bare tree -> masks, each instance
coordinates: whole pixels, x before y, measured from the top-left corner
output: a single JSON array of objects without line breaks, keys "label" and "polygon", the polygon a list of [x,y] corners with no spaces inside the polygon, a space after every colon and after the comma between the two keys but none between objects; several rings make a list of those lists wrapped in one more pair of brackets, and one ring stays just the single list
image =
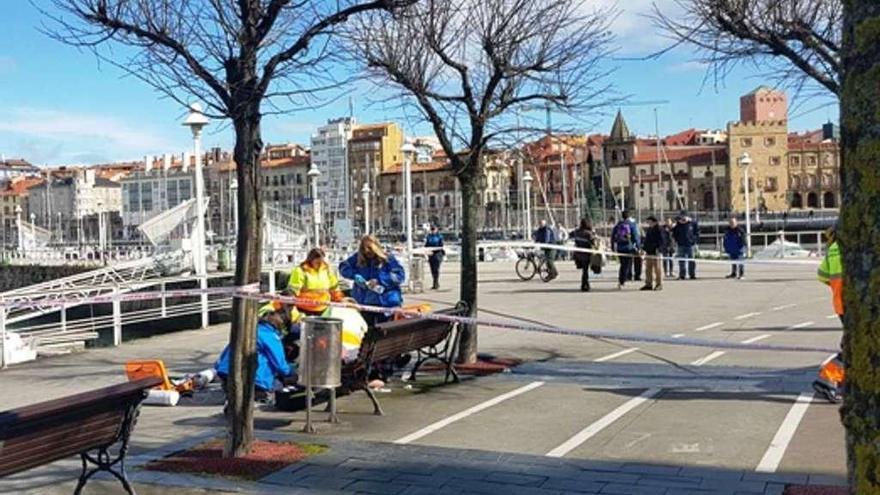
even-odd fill
[{"label": "bare tree", "polygon": [[877,365],[880,361],[880,292],[876,289],[880,267],[880,190],[877,186],[877,157],[880,153],[880,102],[877,83],[880,65],[880,4],[875,0],[677,0],[686,15],[678,20],[669,17],[655,4],[654,21],[677,43],[699,48],[703,60],[713,65],[723,75],[736,63],[748,63],[771,70],[776,69],[780,81],[800,88],[813,83],[839,97],[841,112],[841,178],[842,200],[839,229],[844,271],[844,328],[843,353],[847,376],[841,418],[846,431],[848,474],[852,493],[880,493],[880,445],[876,440],[880,435],[880,382],[877,377]]},{"label": "bare tree", "polygon": [[[842,0],[674,0],[678,8],[672,9],[654,3],[652,17],[656,26],[674,41],[674,46],[682,44],[698,48],[698,61],[706,63],[721,79],[739,64],[750,64],[774,80],[793,87],[797,90],[818,86],[831,93],[838,94],[840,90],[840,53],[842,17]],[[683,12],[683,15],[666,14],[671,11]]]},{"label": "bare tree", "polygon": [[[237,167],[239,225],[237,235],[235,285],[242,286],[260,282],[262,205],[260,200],[259,161],[262,148],[261,121],[264,114],[308,106],[324,91],[340,84],[325,64],[332,55],[331,45],[334,31],[351,16],[371,11],[388,11],[415,0],[405,0],[52,0],[53,12],[43,12],[51,20],[48,33],[64,43],[92,50],[101,58],[117,66],[185,106],[194,98],[208,104],[208,114],[230,120],[235,134],[234,157]],[[241,456],[249,451],[253,438],[253,404],[256,361],[255,342],[256,304],[238,298],[234,299],[230,336],[232,356],[227,386],[228,402],[226,456]],[[118,52],[110,51],[114,45],[124,47]]]},{"label": "bare tree", "polygon": [[[518,106],[546,102],[570,111],[584,110],[601,104],[607,88],[602,81],[609,70],[603,65],[612,39],[607,27],[613,13],[608,10],[589,10],[578,0],[424,0],[393,15],[373,13],[352,24],[353,49],[357,58],[365,63],[369,74],[381,85],[399,88],[401,100],[411,103],[432,127],[460,184],[462,206],[460,298],[468,304],[472,315],[477,311],[477,269],[476,244],[479,178],[482,172],[482,154],[491,142],[501,139],[512,130],[510,115]],[[473,362],[477,358],[477,327],[467,327],[463,331],[458,354],[458,361]]]}]

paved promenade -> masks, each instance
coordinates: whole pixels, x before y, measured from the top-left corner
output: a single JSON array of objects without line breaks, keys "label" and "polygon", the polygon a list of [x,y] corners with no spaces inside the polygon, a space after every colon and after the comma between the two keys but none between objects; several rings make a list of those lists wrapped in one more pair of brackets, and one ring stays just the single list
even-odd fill
[{"label": "paved promenade", "polygon": [[[786,483],[841,483],[845,474],[843,435],[836,407],[812,398],[809,384],[825,354],[764,352],[621,343],[576,337],[484,328],[480,332],[480,351],[526,360],[511,372],[440,387],[429,378],[422,384],[391,382],[390,392],[379,394],[387,416],[375,417],[363,393],[340,399],[342,425],[322,425],[317,436],[301,436],[303,415],[259,410],[256,427],[266,437],[304,440],[330,445],[330,451],[254,483],[234,483],[198,477],[157,474],[139,470],[137,465],[162,453],[223,433],[219,394],[209,392],[175,408],[144,407],[133,440],[132,472],[140,493],[170,493],[163,485],[177,486],[171,493],[340,493],[660,493],[781,493]],[[567,327],[643,332],[675,338],[696,337],[727,341],[836,347],[840,337],[839,322],[833,317],[827,290],[815,281],[814,267],[749,267],[746,281],[723,280],[727,266],[701,266],[698,281],[667,281],[663,292],[638,292],[635,285],[619,292],[611,272],[596,280],[589,295],[578,292],[578,275],[569,262],[560,262],[562,277],[549,284],[517,281],[511,264],[481,264],[480,308],[482,317],[544,322]],[[227,340],[226,325],[138,340],[114,349],[103,349],[16,366],[0,373],[0,403],[5,409],[121,381],[123,362],[136,358],[162,358],[175,374],[209,368]],[[73,459],[0,481],[0,493],[71,493],[78,464]],[[439,290],[418,296],[438,306],[455,302],[457,275],[451,266]],[[91,493],[118,493],[117,485],[97,483]]]}]

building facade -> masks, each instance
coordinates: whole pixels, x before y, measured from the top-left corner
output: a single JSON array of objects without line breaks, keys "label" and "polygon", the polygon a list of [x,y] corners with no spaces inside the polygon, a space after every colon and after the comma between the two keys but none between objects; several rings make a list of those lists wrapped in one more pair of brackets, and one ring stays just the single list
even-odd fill
[{"label": "building facade", "polygon": [[39,168],[22,159],[0,159],[0,182],[5,182],[14,178],[32,176],[39,174]]},{"label": "building facade", "polygon": [[788,138],[788,146],[787,161],[790,191],[788,195],[789,204],[792,209],[824,209],[839,208],[841,200],[840,183],[840,154],[839,143],[835,136],[835,128],[828,123],[822,130],[803,134],[791,134]]},{"label": "building facade", "polygon": [[18,176],[4,183],[0,191],[0,246],[12,248],[17,246],[18,241],[17,232],[17,222],[19,218],[23,221],[29,221],[28,198],[29,189],[42,183],[44,179],[37,177]]},{"label": "building facade", "polygon": [[362,191],[364,184],[368,184],[370,189],[370,208],[374,230],[382,223],[383,217],[374,213],[380,211],[383,197],[379,183],[379,177],[383,172],[400,166],[402,159],[401,149],[404,142],[403,130],[395,123],[382,123],[378,124],[360,125],[354,128],[349,144],[348,158],[350,170],[350,204],[354,206],[355,218],[362,226],[364,211],[364,201]]},{"label": "building facade", "polygon": [[99,214],[109,219],[110,230],[106,234],[116,239],[121,235],[122,225],[120,214],[122,207],[122,189],[120,184],[97,176],[95,169],[80,169],[65,177],[57,178],[52,174],[51,179],[29,189],[28,198],[29,215],[34,218],[37,225],[50,231],[55,239],[77,240],[82,243],[96,243],[99,238]]},{"label": "building facade", "polygon": [[322,203],[322,210],[325,221],[328,225],[332,225],[333,219],[347,217],[350,209],[350,168],[348,164],[348,144],[355,126],[355,119],[350,117],[328,120],[327,125],[319,127],[316,133],[311,136],[311,160],[321,173],[318,186],[319,196]]}]

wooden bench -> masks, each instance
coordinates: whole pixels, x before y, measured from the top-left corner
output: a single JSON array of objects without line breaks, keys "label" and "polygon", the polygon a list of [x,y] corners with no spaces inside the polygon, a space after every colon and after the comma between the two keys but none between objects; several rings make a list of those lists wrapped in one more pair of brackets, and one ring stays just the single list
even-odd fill
[{"label": "wooden bench", "polygon": [[[374,414],[380,415],[384,414],[374,392],[368,386],[369,378],[373,369],[378,363],[395,358],[401,355],[416,352],[417,356],[411,372],[411,379],[414,380],[418,370],[426,361],[437,360],[445,366],[445,383],[451,378],[457,382],[459,378],[454,366],[453,357],[458,340],[457,323],[448,322],[425,318],[413,318],[381,323],[369,329],[362,341],[357,360],[342,367],[342,390],[352,392],[363,389],[374,405]],[[467,304],[460,302],[453,308],[438,310],[435,314],[455,316],[467,316]]]},{"label": "wooden bench", "polygon": [[[150,389],[161,384],[162,380],[157,376],[97,389],[83,393],[0,412],[0,478],[50,463],[77,454],[81,456],[82,470],[73,494],[78,495],[89,479],[99,471],[107,471],[120,481],[127,493],[135,494],[126,476],[124,463],[131,433],[135,425],[141,403]],[[110,450],[115,444],[119,444],[115,456]]]}]

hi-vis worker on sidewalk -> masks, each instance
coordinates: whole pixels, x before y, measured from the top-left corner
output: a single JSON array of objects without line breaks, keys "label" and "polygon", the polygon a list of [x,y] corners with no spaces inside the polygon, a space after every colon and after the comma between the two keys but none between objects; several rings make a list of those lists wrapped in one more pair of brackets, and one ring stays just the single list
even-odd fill
[{"label": "hi-vis worker on sidewalk", "polygon": [[323,251],[319,248],[314,248],[309,251],[306,260],[292,270],[288,283],[288,291],[299,300],[295,306],[299,311],[308,315],[322,315],[327,309],[330,302],[338,302],[342,300],[343,295],[338,286],[338,278],[325,261]]},{"label": "hi-vis worker on sidewalk", "polygon": [[[829,286],[832,292],[833,308],[843,323],[844,308],[843,303],[843,274],[838,237],[837,227],[833,227],[827,232],[828,246],[827,252],[818,270],[818,277],[819,281]],[[841,393],[845,376],[842,354],[838,353],[835,357],[821,367],[817,379],[812,383],[815,391],[833,403],[839,402],[842,398]]]}]

